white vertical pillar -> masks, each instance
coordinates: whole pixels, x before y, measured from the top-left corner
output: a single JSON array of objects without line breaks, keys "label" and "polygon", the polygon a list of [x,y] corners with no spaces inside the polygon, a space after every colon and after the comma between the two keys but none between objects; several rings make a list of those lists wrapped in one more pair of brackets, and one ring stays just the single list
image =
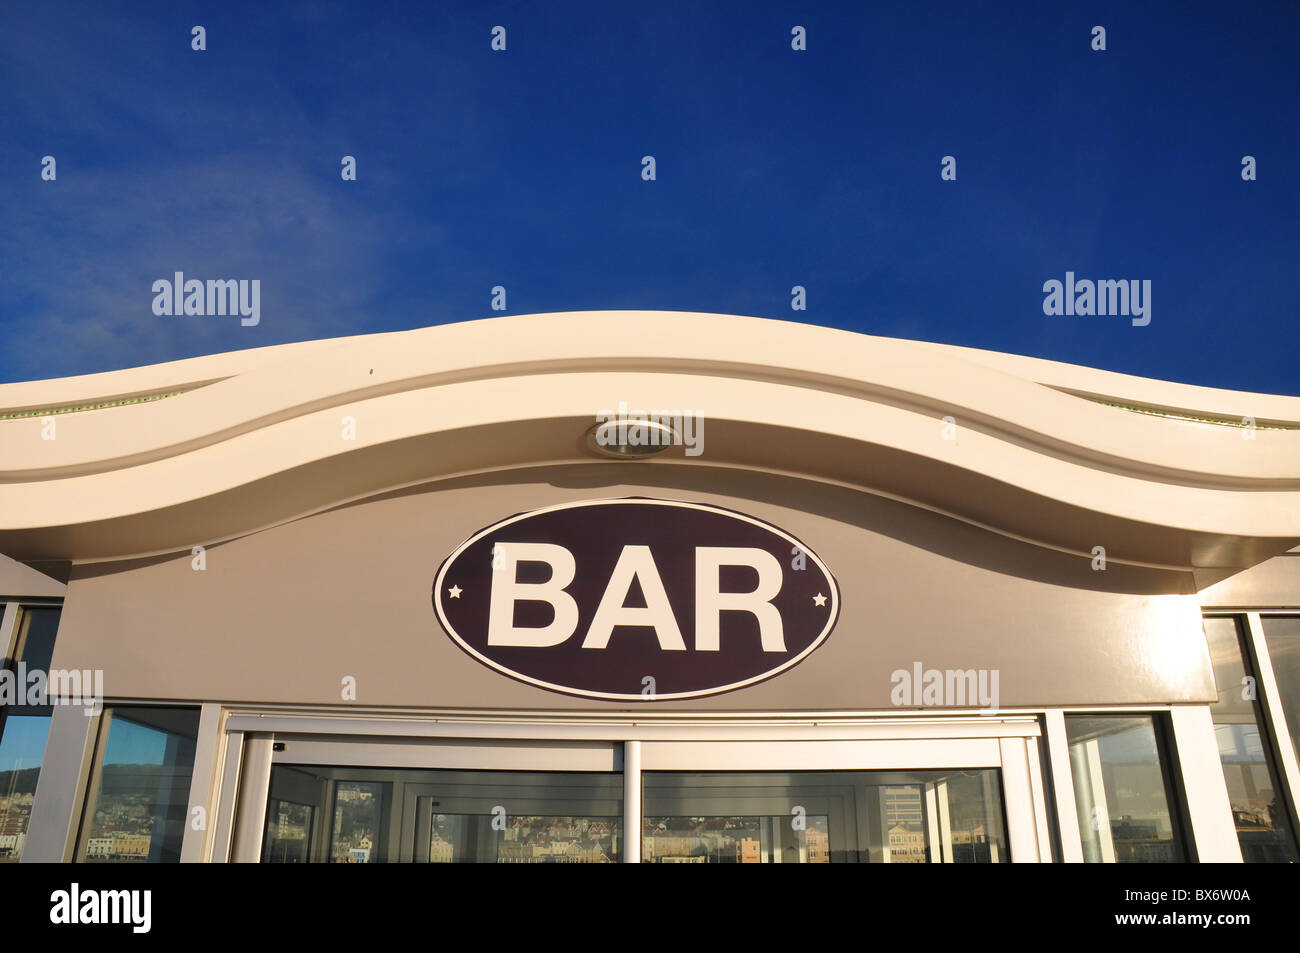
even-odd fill
[{"label": "white vertical pillar", "polygon": [[53,705],[50,723],[21,862],[57,863],[71,860],[81,818],[80,807],[103,714],[86,715],[83,707],[71,705]]},{"label": "white vertical pillar", "polygon": [[1067,863],[1080,863],[1084,861],[1079,825],[1073,775],[1071,770],[1068,738],[1063,711],[1057,709],[1045,711],[1045,720],[1047,747],[1062,855],[1062,860]]},{"label": "white vertical pillar", "polygon": [[[924,798],[930,854],[929,861],[936,864],[951,861],[950,849],[946,854],[943,849],[943,838],[939,823],[940,810],[935,783],[926,783],[924,790]],[[889,833],[887,820],[885,826],[886,843]]]},{"label": "white vertical pillar", "polygon": [[1099,738],[1093,738],[1076,745],[1072,750],[1072,769],[1075,776],[1083,780],[1084,784],[1081,788],[1082,811],[1081,816],[1096,834],[1097,848],[1100,854],[1099,863],[1116,863],[1116,856],[1111,826],[1112,818],[1106,794],[1104,772],[1101,764]]},{"label": "white vertical pillar", "polygon": [[1197,854],[1200,862],[1243,862],[1232,813],[1210,709],[1205,705],[1175,705],[1171,710],[1172,724]]},{"label": "white vertical pillar", "polygon": [[625,863],[641,863],[642,797],[641,758],[641,741],[625,741],[623,763],[624,791],[624,849],[623,854]]},{"label": "white vertical pillar", "polygon": [[952,842],[950,809],[948,795],[948,783],[946,779],[940,781],[935,785],[937,805],[937,812],[939,823],[943,863],[954,863],[954,856]]},{"label": "white vertical pillar", "polygon": [[[205,848],[215,819],[216,805],[214,795],[220,772],[219,759],[222,753],[221,720],[221,706],[217,704],[203,704],[201,708],[186,819],[180,858],[183,863],[201,862],[206,859]],[[196,829],[195,808],[202,808],[203,825]]]},{"label": "white vertical pillar", "polygon": [[238,806],[239,783],[245,740],[245,733],[225,731],[218,746],[220,751],[220,776],[216,783],[215,805],[216,809],[205,858],[208,862],[225,863],[231,860],[231,849],[234,837],[235,817]]},{"label": "white vertical pillar", "polygon": [[1021,863],[1037,863],[1043,860],[1035,816],[1035,811],[1024,739],[1003,737],[999,739],[1004,787],[1004,794],[1008,828],[1007,832],[1012,862]]},{"label": "white vertical pillar", "polygon": [[1040,858],[1043,862],[1052,862],[1053,858],[1051,828],[1048,819],[1047,795],[1044,780],[1044,771],[1041,763],[1039,741],[1033,738],[1027,738],[1025,744],[1026,755],[1028,760],[1031,789],[1037,827]]},{"label": "white vertical pillar", "polygon": [[234,862],[256,863],[260,861],[271,771],[273,734],[251,734],[246,737],[240,774],[239,793],[232,846],[232,858]]}]

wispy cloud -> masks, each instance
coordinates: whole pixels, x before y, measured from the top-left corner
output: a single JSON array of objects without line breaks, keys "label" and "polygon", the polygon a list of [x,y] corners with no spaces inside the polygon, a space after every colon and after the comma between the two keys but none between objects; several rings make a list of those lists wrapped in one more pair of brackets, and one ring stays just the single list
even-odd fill
[{"label": "wispy cloud", "polygon": [[[125,177],[105,172],[69,175],[57,183],[61,194],[50,202],[58,211],[26,209],[24,221],[2,241],[4,258],[12,264],[10,293],[25,303],[9,320],[10,333],[23,342],[16,369],[65,368],[64,373],[150,363],[192,354],[352,333],[375,296],[375,276],[382,273],[382,223],[371,216],[351,216],[344,200],[308,175],[290,168],[250,172],[248,162],[225,163],[214,159]],[[237,318],[153,315],[151,284],[180,270],[192,278],[261,279],[263,322],[256,328],[242,328]]]},{"label": "wispy cloud", "polygon": [[[120,21],[71,16],[26,21],[0,39],[0,78],[13,92],[11,113],[24,138],[0,146],[0,156],[12,173],[4,179],[6,228],[0,231],[5,303],[0,310],[8,339],[23,342],[6,357],[5,379],[60,376],[170,360],[190,355],[366,331],[381,306],[388,327],[432,323],[435,303],[385,300],[395,234],[435,249],[445,237],[438,224],[415,220],[374,184],[384,176],[376,163],[363,164],[363,184],[343,184],[338,175],[339,156],[321,145],[347,139],[327,116],[311,117],[296,92],[277,80],[273,61],[239,65],[240,75],[224,76],[219,55],[205,61],[188,50],[188,20],[138,15]],[[260,279],[262,323],[246,328],[230,317],[154,316],[152,283],[180,271],[190,278]],[[179,88],[172,59],[195,55],[191,87]],[[57,181],[41,182],[37,162],[47,152],[59,163]],[[370,116],[369,129],[382,134],[389,120]],[[211,38],[213,44],[230,42],[228,34]]]}]

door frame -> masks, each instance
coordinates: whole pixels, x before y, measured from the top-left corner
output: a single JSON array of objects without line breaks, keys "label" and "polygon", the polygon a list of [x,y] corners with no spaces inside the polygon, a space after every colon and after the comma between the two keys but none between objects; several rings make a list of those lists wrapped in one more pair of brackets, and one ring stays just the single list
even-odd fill
[{"label": "door frame", "polygon": [[[1059,850],[1054,844],[1041,756],[1042,730],[1038,714],[962,715],[793,713],[767,714],[598,713],[589,715],[528,712],[369,712],[283,708],[230,708],[221,721],[220,765],[214,780],[216,815],[202,850],[203,860],[243,862],[260,861],[271,769],[274,763],[309,763],[379,767],[472,768],[484,770],[622,771],[624,778],[624,831],[641,830],[640,775],[646,770],[831,770],[999,768],[1012,862],[1050,862]],[[640,861],[640,838],[626,836],[623,862]]]}]

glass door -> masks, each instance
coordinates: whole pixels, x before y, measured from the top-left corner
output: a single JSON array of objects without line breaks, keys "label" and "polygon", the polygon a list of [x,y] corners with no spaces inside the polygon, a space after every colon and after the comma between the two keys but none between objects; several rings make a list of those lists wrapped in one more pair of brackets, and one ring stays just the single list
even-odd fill
[{"label": "glass door", "polygon": [[643,743],[640,756],[642,802],[641,861],[653,863],[996,863],[1051,860],[1051,837],[1035,733],[1014,736],[709,743]]},{"label": "glass door", "polygon": [[991,768],[943,771],[649,772],[643,775],[642,861],[656,863],[848,863],[1005,862],[1008,858],[999,772]]},{"label": "glass door", "polygon": [[276,863],[928,863],[992,863],[1051,860],[1052,842],[1039,759],[1037,721],[1025,717],[1016,723],[915,721],[840,729],[879,737],[811,740],[806,736],[820,728],[799,725],[795,739],[760,739],[751,725],[734,740],[691,741],[691,736],[728,734],[726,728],[660,731],[686,739],[615,742],[551,739],[366,738],[329,735],[260,734],[245,740],[230,859]]},{"label": "glass door", "polygon": [[[619,863],[623,842],[623,777],[618,771],[621,747],[612,743],[470,743],[438,740],[406,741],[278,736],[272,745],[258,858],[265,863],[376,863],[399,862],[456,863]],[[241,821],[250,825],[258,801],[247,788],[240,806]],[[251,840],[237,849],[237,859],[251,860]],[[520,767],[543,767],[551,770],[514,770]]]},{"label": "glass door", "polygon": [[444,863],[619,863],[623,844],[622,777],[616,774],[521,772],[428,772],[426,777],[405,787],[406,815],[414,838],[411,859],[417,862]]}]

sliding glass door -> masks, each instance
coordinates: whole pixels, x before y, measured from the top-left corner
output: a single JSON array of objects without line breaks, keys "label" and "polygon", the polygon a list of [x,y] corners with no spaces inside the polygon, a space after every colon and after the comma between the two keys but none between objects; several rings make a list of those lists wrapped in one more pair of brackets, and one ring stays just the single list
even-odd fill
[{"label": "sliding glass door", "polygon": [[264,787],[245,781],[239,815],[244,832],[235,842],[232,859],[280,863],[618,863],[985,863],[1051,859],[1036,737],[1022,726],[1021,734],[1008,737],[853,739],[826,741],[675,741],[617,742],[396,740],[276,735],[273,743],[248,749],[271,752]]}]

